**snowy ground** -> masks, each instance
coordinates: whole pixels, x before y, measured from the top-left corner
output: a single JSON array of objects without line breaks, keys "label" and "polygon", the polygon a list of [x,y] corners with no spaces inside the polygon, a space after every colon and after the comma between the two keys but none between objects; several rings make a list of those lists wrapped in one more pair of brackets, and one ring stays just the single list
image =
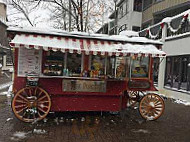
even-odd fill
[{"label": "snowy ground", "polygon": [[190,122],[189,124],[190,116],[190,106],[182,104],[178,101],[170,99],[165,100],[166,107],[163,116],[156,121],[146,121],[141,118],[138,112],[138,106],[133,109],[127,109],[117,114],[104,113],[96,112],[89,113],[83,112],[74,112],[54,113],[50,113],[48,117],[43,121],[37,123],[31,124],[27,124],[17,120],[13,114],[10,106],[11,98],[5,96],[0,96],[0,142],[31,142],[35,141],[44,142],[61,142],[65,141],[70,142],[117,142],[160,142],[160,141],[167,142],[188,142],[190,138]]},{"label": "snowy ground", "polygon": [[141,118],[138,112],[138,105],[133,109],[127,109],[117,114],[109,113],[105,113],[95,112],[91,113],[81,112],[83,113],[75,112],[68,112],[56,114],[51,112],[48,116],[44,121],[32,124],[27,124],[20,121],[16,119],[12,112],[11,107],[11,85],[12,83],[7,76],[8,80],[3,84],[1,82],[0,89],[1,87],[0,94],[0,142],[31,142],[35,141],[44,142],[61,142],[65,141],[72,142],[115,142],[157,142],[161,141],[166,142],[188,142],[190,138],[190,122],[189,124],[190,116],[190,102],[180,100],[168,99],[165,96],[165,111],[162,117],[155,121],[146,121]]}]

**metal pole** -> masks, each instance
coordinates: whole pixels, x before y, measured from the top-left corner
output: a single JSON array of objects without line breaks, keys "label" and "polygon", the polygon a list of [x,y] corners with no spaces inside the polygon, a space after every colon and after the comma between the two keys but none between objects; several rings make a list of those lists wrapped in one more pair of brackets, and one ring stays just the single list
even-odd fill
[{"label": "metal pole", "polygon": [[116,4],[117,0],[114,0],[115,4],[115,25],[114,23],[115,27],[115,35],[117,35],[117,9]]},{"label": "metal pole", "polygon": [[71,0],[69,0],[69,12],[70,10],[69,15],[69,33],[71,30],[71,12],[70,14],[71,10]]}]

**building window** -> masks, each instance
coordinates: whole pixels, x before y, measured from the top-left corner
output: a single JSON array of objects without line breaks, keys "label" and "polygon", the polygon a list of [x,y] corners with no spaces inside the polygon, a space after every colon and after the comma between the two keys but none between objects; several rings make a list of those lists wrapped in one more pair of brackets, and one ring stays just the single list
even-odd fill
[{"label": "building window", "polygon": [[154,0],[155,4],[156,3],[163,1],[164,0]]},{"label": "building window", "polygon": [[134,0],[134,6],[133,10],[139,12],[143,11],[142,10],[142,0]]},{"label": "building window", "polygon": [[126,15],[129,11],[129,5],[128,0],[126,0],[126,5],[125,3],[126,7],[125,10],[126,8]]},{"label": "building window", "polygon": [[154,0],[144,0],[143,3],[144,1],[143,6],[143,10],[144,10],[151,6],[152,5],[152,1]]},{"label": "building window", "polygon": [[118,17],[121,18],[124,16],[123,3],[119,8],[119,13]]},{"label": "building window", "polygon": [[180,67],[179,69],[180,62],[180,58],[178,57],[174,57],[173,60],[173,74],[172,78],[173,84],[173,88],[178,88],[178,85],[180,84],[178,84],[180,80]]},{"label": "building window", "polygon": [[175,89],[180,90],[178,89],[189,91],[190,84],[189,86],[190,77],[189,66],[188,67],[190,56],[184,55],[182,56],[177,56],[167,57],[166,62],[165,82],[165,86]]},{"label": "building window", "polygon": [[142,29],[143,29],[147,28],[151,25],[152,21],[153,20],[148,21],[142,24]]},{"label": "building window", "polygon": [[132,26],[132,30],[136,32],[139,32],[140,31],[140,27],[136,26]]},{"label": "building window", "polygon": [[165,76],[165,86],[167,86],[171,87],[172,85],[172,60],[171,62],[172,58],[171,57],[167,57],[166,62]]},{"label": "building window", "polygon": [[122,31],[128,30],[127,29],[127,24],[123,24],[125,25],[120,26],[119,31],[118,29],[119,33]]},{"label": "building window", "polygon": [[182,60],[182,66],[181,79],[181,89],[187,89],[187,85],[188,73],[188,57],[183,57]]}]

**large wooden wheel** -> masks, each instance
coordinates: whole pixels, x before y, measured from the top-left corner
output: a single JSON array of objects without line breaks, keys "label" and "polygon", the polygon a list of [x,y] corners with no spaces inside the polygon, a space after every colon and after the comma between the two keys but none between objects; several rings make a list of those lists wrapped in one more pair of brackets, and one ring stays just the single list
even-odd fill
[{"label": "large wooden wheel", "polygon": [[22,121],[26,122],[30,122],[39,121],[45,118],[49,112],[50,110],[51,104],[51,100],[49,95],[46,91],[41,88],[37,87],[27,87],[18,91],[14,97],[12,101],[12,108],[14,113],[16,117]]},{"label": "large wooden wheel", "polygon": [[130,107],[134,107],[137,102],[139,98],[139,91],[128,91],[128,95],[127,106]]},{"label": "large wooden wheel", "polygon": [[165,107],[163,99],[158,95],[156,94],[155,94],[152,93],[148,94],[143,97],[140,102],[139,109],[141,115],[144,119],[149,120],[155,120],[159,118],[162,114],[164,110]]}]

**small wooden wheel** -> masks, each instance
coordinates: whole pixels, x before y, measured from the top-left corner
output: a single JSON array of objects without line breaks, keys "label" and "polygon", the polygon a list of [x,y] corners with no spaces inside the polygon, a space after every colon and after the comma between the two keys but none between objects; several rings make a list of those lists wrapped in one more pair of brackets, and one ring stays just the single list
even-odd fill
[{"label": "small wooden wheel", "polygon": [[139,91],[128,91],[128,97],[127,106],[129,107],[133,107],[137,102],[139,98]]},{"label": "small wooden wheel", "polygon": [[46,91],[41,88],[37,87],[27,87],[18,91],[14,97],[12,101],[12,108],[14,113],[16,117],[22,121],[26,122],[30,122],[39,121],[45,118],[49,112],[50,110],[51,104],[51,100],[49,95]]},{"label": "small wooden wheel", "polygon": [[164,110],[165,106],[163,99],[158,95],[156,94],[150,93],[152,94],[148,94],[143,97],[140,102],[139,110],[142,117],[147,120],[155,120],[159,118],[162,114]]}]

